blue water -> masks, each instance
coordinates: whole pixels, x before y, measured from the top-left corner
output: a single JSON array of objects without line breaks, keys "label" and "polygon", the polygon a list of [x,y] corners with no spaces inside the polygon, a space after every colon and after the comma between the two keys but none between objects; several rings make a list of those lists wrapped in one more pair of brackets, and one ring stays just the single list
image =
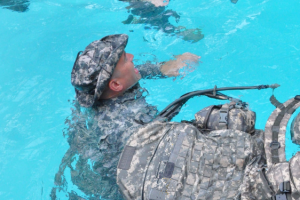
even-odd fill
[{"label": "blue water", "polygon": [[[189,29],[200,28],[205,37],[201,40],[193,43],[152,28],[147,28],[142,24],[125,25],[121,22],[127,19],[128,15],[127,9],[128,3],[115,0],[76,0],[44,1],[30,0],[27,12],[17,12],[0,6],[0,81],[0,195],[0,199],[48,199],[60,161],[68,147],[67,142],[62,133],[66,127],[64,122],[71,112],[71,102],[75,95],[73,88],[70,83],[70,74],[76,54],[92,41],[109,34],[126,33],[130,37],[126,51],[134,54],[137,62],[143,62],[147,59],[162,61],[172,59],[174,55],[189,52],[202,56],[201,62],[194,72],[181,77],[161,80],[142,80],[141,85],[147,88],[150,94],[147,98],[148,102],[158,106],[160,111],[173,100],[186,92],[215,87],[256,85],[277,83],[281,85],[274,93],[278,99],[283,102],[299,93],[300,41],[299,1],[239,0],[236,4],[222,0],[188,1],[171,0],[167,8],[177,12],[181,16],[178,24],[173,17],[168,18],[170,23],[177,26],[183,26]],[[267,101],[272,93],[271,89],[260,91],[239,91],[225,93],[240,98],[249,103],[251,108],[257,113],[257,128],[263,128],[274,107]],[[174,120],[192,119],[195,112],[208,105],[218,103],[207,98],[201,97],[190,100]],[[298,146],[291,143],[288,129],[286,142],[288,159],[299,150]],[[76,189],[70,181],[68,187]],[[0,4],[6,0],[0,0]]]}]

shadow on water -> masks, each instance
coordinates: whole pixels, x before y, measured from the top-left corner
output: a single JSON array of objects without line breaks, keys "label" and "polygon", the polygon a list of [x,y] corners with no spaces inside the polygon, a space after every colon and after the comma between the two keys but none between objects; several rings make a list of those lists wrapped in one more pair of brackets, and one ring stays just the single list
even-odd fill
[{"label": "shadow on water", "polygon": [[29,10],[29,8],[28,8],[30,4],[29,0],[0,0],[0,7],[2,7],[6,9],[9,9],[13,11],[20,12],[25,12]]},{"label": "shadow on water", "polygon": [[169,22],[169,18],[171,17],[175,18],[176,23],[178,23],[180,19],[180,15],[175,11],[166,8],[170,0],[165,1],[161,0],[150,0],[146,1],[130,0],[119,0],[130,4],[126,8],[130,14],[126,20],[122,21],[123,24],[144,24],[146,29],[156,29],[162,31],[166,34],[179,37],[186,41],[191,41],[189,42],[195,43],[204,38],[204,36],[199,28],[192,29],[188,29],[182,26],[175,26]]}]

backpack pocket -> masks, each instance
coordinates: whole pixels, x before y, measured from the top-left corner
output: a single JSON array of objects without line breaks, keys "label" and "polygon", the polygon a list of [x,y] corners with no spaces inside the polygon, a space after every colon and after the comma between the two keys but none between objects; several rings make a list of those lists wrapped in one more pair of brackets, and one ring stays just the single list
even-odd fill
[{"label": "backpack pocket", "polygon": [[292,197],[294,200],[298,199],[296,200],[300,199],[300,169],[299,171],[300,163],[300,152],[298,152],[290,159],[289,164],[290,173],[292,190]]}]

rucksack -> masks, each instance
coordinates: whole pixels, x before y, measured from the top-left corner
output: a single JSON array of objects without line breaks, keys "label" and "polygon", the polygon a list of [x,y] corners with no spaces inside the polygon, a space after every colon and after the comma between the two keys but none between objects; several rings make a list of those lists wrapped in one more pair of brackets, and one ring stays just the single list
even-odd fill
[{"label": "rucksack", "polygon": [[215,105],[209,106],[201,110],[195,114],[195,124],[198,128],[202,130],[203,133],[209,132],[213,130],[229,129],[233,129],[242,131],[251,134],[255,132],[255,128],[256,113],[247,108],[245,104],[238,104],[235,102],[229,102],[231,103],[220,105]]},{"label": "rucksack", "polygon": [[258,130],[252,135],[236,130],[219,130],[213,131],[208,135],[204,135],[196,128],[190,124],[178,123],[166,123],[154,122],[142,128],[132,136],[125,147],[120,159],[118,167],[118,175],[117,182],[123,195],[127,199],[143,199],[142,194],[145,199],[175,199],[181,197],[192,199],[210,199],[211,196],[215,199],[240,199],[240,186],[243,180],[245,167],[250,161],[259,156],[263,159],[263,141],[261,138],[263,131]]},{"label": "rucksack", "polygon": [[[219,200],[232,199],[240,199],[241,195],[240,187],[243,181],[245,167],[252,161],[258,157],[264,160],[263,140],[262,139],[263,131],[257,130],[253,135],[239,130],[229,129],[213,130],[206,135],[199,131],[196,127],[191,124],[187,123],[163,122],[155,121],[141,128],[135,133],[133,133],[123,151],[120,158],[117,171],[117,183],[123,196],[127,199],[157,200],[164,199],[212,199]],[[172,112],[177,112],[178,105],[169,106]],[[161,113],[168,113],[173,116],[174,115],[166,109]],[[164,117],[168,117],[168,115],[160,115]]]},{"label": "rucksack", "polygon": [[245,171],[245,176],[241,188],[242,194],[241,196],[243,200],[254,199],[258,199],[265,200],[263,199],[280,200],[296,200],[300,199],[300,173],[299,169],[300,165],[300,152],[298,152],[288,161],[286,160],[285,149],[285,135],[287,124],[291,116],[298,107],[300,107],[300,96],[298,95],[282,104],[273,96],[271,98],[271,102],[277,107],[270,116],[266,124],[265,131],[265,143],[264,141],[267,162],[267,166],[259,166],[254,162],[248,165]]},{"label": "rucksack", "polygon": [[130,138],[122,153],[119,162],[117,174],[117,182],[122,193],[126,199],[147,199],[152,200],[169,199],[239,199],[240,194],[239,188],[243,181],[244,169],[247,163],[255,157],[255,149],[251,135],[241,131],[229,129],[212,131],[209,135],[204,135],[193,125],[182,123],[169,122],[165,123],[158,122],[154,122],[142,128]]}]

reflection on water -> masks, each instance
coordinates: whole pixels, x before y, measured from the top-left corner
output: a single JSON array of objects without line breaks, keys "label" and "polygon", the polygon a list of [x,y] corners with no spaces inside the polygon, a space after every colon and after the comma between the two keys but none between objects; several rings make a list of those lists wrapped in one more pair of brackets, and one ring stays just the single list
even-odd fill
[{"label": "reflection on water", "polygon": [[0,0],[0,6],[6,9],[11,9],[9,10],[20,12],[24,12],[28,10],[29,4],[30,6],[29,0]]},{"label": "reflection on water", "polygon": [[137,0],[119,0],[130,3],[126,8],[130,14],[127,19],[122,22],[124,24],[145,24],[145,29],[155,29],[160,30],[168,34],[179,37],[186,41],[189,41],[193,43],[197,42],[205,36],[201,32],[201,30],[197,28],[193,29],[188,29],[182,26],[175,26],[169,22],[169,18],[171,17],[175,18],[176,23],[178,23],[180,19],[180,15],[175,11],[171,10],[167,10],[166,7],[170,1],[158,0],[139,1]]}]

